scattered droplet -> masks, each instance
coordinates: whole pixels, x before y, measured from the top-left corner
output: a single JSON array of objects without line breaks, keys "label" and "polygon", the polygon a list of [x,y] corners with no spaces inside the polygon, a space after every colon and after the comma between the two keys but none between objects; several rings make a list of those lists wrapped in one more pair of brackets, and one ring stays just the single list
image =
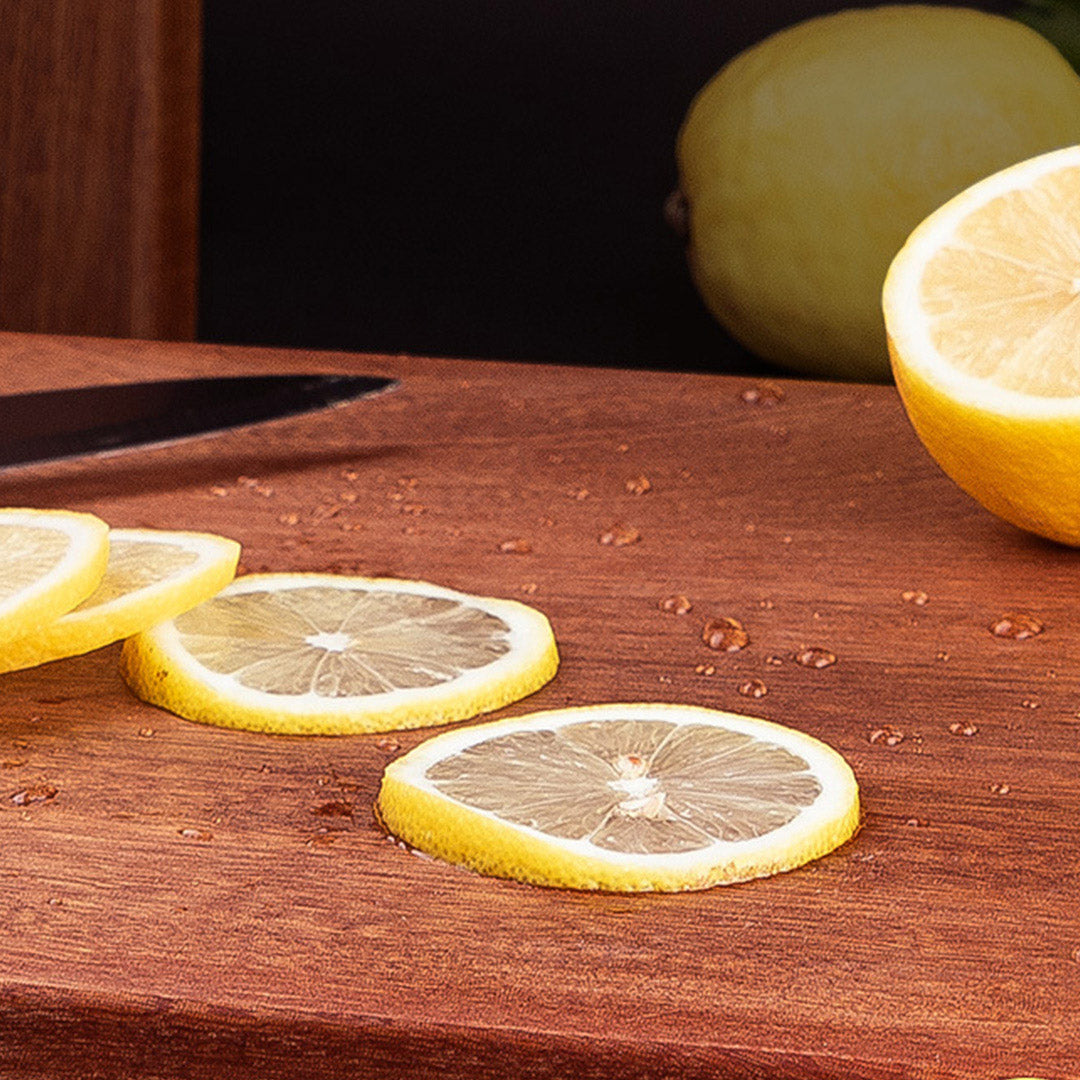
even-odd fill
[{"label": "scattered droplet", "polygon": [[616,524],[599,535],[599,543],[603,545],[622,546],[633,544],[641,540],[641,534],[635,527],[620,524]]},{"label": "scattered droplet", "polygon": [[727,617],[723,617],[706,621],[702,631],[702,639],[708,647],[717,651],[730,652],[738,651],[746,647],[750,641],[749,635],[738,620]]},{"label": "scattered droplet", "polygon": [[756,386],[745,389],[739,395],[741,401],[747,404],[769,407],[775,406],[784,400],[785,396],[784,391],[774,383],[763,383]]},{"label": "scattered droplet", "polygon": [[929,600],[928,594],[921,590],[906,590],[901,594],[901,598],[906,602],[919,606],[925,606]]},{"label": "scattered droplet", "polygon": [[695,668],[695,673],[708,676],[714,675],[717,669],[712,665],[699,664]]},{"label": "scattered droplet", "polygon": [[658,682],[664,684],[668,684],[672,683],[671,677],[666,675],[658,675]]},{"label": "scattered droplet", "polygon": [[1033,709],[1039,708],[1039,700],[1032,698],[1026,698],[1021,703],[1024,708]]},{"label": "scattered droplet", "polygon": [[318,816],[327,817],[353,817],[353,803],[342,800],[332,800],[312,807],[312,813]]},{"label": "scattered droplet", "polygon": [[381,749],[386,750],[391,752],[395,752],[401,749],[401,744],[395,739],[388,737],[382,737],[376,740],[376,745]]},{"label": "scattered droplet", "polygon": [[278,519],[279,523],[289,526],[296,526],[299,522],[299,516],[297,513],[291,512],[279,516]]},{"label": "scattered droplet", "polygon": [[155,730],[150,727],[141,727],[138,733],[140,737],[146,738],[151,737],[155,734]]},{"label": "scattered droplet", "polygon": [[926,827],[930,824],[926,818],[912,817],[905,820],[905,825],[915,827]]},{"label": "scattered droplet", "polygon": [[1008,783],[998,782],[990,785],[989,791],[996,795],[1005,795],[1011,793],[1011,788]]},{"label": "scattered droplet", "polygon": [[331,847],[336,841],[336,836],[327,832],[319,832],[309,838],[306,842],[307,846],[312,847]]},{"label": "scattered droplet", "polygon": [[39,783],[28,787],[12,795],[10,800],[16,805],[21,806],[36,802],[50,801],[58,795],[58,788],[45,783]]},{"label": "scattered droplet", "polygon": [[939,661],[946,662],[951,658],[949,653],[945,651],[941,651],[936,654],[936,657]]},{"label": "scattered droplet", "polygon": [[217,497],[224,497],[228,495],[228,491],[227,488],[220,486],[212,486],[210,489],[211,494]]},{"label": "scattered droplet", "polygon": [[177,831],[182,838],[193,839],[202,842],[210,842],[213,838],[213,833],[195,828],[184,828]]},{"label": "scattered droplet", "polygon": [[572,489],[569,493],[569,496],[576,501],[582,501],[590,497],[589,489],[582,487]]},{"label": "scattered droplet", "polygon": [[990,632],[995,636],[1006,639],[1021,640],[1041,634],[1045,628],[1040,620],[1029,614],[1019,613],[1011,613],[1002,616],[990,626]]},{"label": "scattered droplet", "polygon": [[784,663],[781,657],[774,655],[770,655],[765,658],[765,663],[772,666],[780,666]]},{"label": "scattered droplet", "polygon": [[626,481],[625,488],[630,494],[642,495],[652,490],[652,485],[648,478],[642,474],[634,478]]},{"label": "scattered droplet", "polygon": [[519,590],[524,594],[528,595],[532,595],[536,593],[538,589],[538,585],[534,582],[527,583],[523,583]]},{"label": "scattered droplet", "polygon": [[692,605],[689,599],[685,595],[679,594],[675,594],[664,598],[659,601],[658,607],[663,611],[679,615],[684,615],[688,613],[692,610]]},{"label": "scattered droplet", "polygon": [[341,472],[342,478],[350,482],[355,482],[359,477],[358,471],[346,469]]},{"label": "scattered droplet", "polygon": [[532,553],[533,549],[532,544],[527,540],[518,538],[505,540],[499,544],[499,551],[503,553],[512,554],[527,554]]},{"label": "scattered droplet", "polygon": [[755,678],[746,681],[739,685],[738,692],[741,696],[757,699],[764,697],[768,692],[768,687],[762,680]]},{"label": "scattered droplet", "polygon": [[794,656],[795,661],[802,666],[815,669],[820,669],[831,666],[837,662],[837,656],[829,650],[819,647],[807,647],[798,652]]},{"label": "scattered droplet", "polygon": [[891,747],[898,745],[904,740],[904,736],[903,732],[888,725],[884,725],[870,732],[868,739],[871,744],[883,743],[885,745]]},{"label": "scattered droplet", "polygon": [[949,730],[952,734],[960,736],[969,737],[973,736],[978,732],[978,728],[974,723],[957,721],[949,724]]},{"label": "scattered droplet", "polygon": [[617,452],[622,453],[626,453],[629,449],[629,445],[625,443],[620,443],[616,448]]},{"label": "scattered droplet", "polygon": [[782,543],[787,544],[791,544],[793,541],[793,537],[790,535],[784,534],[781,539]]},{"label": "scattered droplet", "polygon": [[774,602],[770,599],[766,598],[759,601],[759,606],[763,609],[770,610],[774,608]]}]

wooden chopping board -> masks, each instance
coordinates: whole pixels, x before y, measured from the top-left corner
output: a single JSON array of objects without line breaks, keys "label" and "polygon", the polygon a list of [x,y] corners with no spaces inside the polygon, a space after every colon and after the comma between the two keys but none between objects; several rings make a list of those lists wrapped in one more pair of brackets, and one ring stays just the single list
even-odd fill
[{"label": "wooden chopping board", "polygon": [[[622,896],[564,892],[493,880],[406,853],[383,837],[370,812],[383,766],[428,733],[303,740],[224,731],[185,722],[134,700],[117,675],[117,646],[0,680],[0,1077],[179,1077],[712,1078],[716,1080],[1075,1080],[1080,1074],[1080,719],[1080,554],[1016,532],[980,509],[943,477],[918,445],[892,388],[724,377],[0,335],[0,358],[7,390],[176,375],[270,371],[367,371],[400,375],[401,389],[373,401],[164,449],[0,473],[0,505],[64,506],[96,512],[114,525],[209,529],[241,540],[243,570],[315,570],[403,576],[530,602],[550,616],[561,648],[562,670],[544,690],[496,716],[593,701],[648,700],[694,702],[782,721],[827,741],[850,761],[861,784],[866,819],[856,838],[819,862],[776,878],[686,895]],[[713,654],[699,639],[705,619],[727,615],[744,623],[752,643],[739,654]],[[1037,616],[1045,632],[1025,640],[1000,639],[988,629],[1007,612]],[[833,651],[837,664],[812,670],[791,659],[806,645]],[[660,610],[660,600],[682,593],[694,607],[683,617]],[[629,545],[598,542],[616,524],[640,533]],[[20,805],[15,796],[40,784],[55,796]],[[750,678],[767,684],[763,698],[738,693]],[[521,539],[530,553],[503,553],[501,542]]]}]

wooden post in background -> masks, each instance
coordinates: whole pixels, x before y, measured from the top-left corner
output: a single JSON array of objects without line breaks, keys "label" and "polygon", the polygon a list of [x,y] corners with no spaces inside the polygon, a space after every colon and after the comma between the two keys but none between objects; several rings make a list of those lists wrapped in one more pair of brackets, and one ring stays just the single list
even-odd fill
[{"label": "wooden post in background", "polygon": [[199,180],[201,1],[191,0],[0,0],[0,329],[190,340],[195,335]]}]

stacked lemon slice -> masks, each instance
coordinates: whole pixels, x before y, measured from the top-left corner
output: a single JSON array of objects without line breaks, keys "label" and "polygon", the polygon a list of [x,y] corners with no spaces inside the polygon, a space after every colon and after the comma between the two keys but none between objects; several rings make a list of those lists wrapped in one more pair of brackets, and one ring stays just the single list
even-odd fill
[{"label": "stacked lemon slice", "polygon": [[210,597],[233,579],[240,551],[237,542],[211,534],[142,529],[111,531],[105,522],[90,514],[56,510],[0,509],[0,673],[88,652],[171,618]]}]

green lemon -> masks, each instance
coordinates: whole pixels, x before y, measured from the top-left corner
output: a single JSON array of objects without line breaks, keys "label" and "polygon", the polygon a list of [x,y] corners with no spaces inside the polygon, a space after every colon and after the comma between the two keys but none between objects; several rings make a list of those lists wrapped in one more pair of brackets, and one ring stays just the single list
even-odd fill
[{"label": "green lemon", "polygon": [[879,297],[887,268],[910,231],[932,210],[978,179],[1022,159],[1080,141],[1080,78],[1047,40],[1019,22],[965,8],[900,5],[842,12],[812,19],[776,33],[732,59],[694,98],[679,135],[677,155],[688,228],[688,257],[693,279],[709,310],[743,344],[762,357],[803,372],[846,378],[886,379],[890,370]]}]

